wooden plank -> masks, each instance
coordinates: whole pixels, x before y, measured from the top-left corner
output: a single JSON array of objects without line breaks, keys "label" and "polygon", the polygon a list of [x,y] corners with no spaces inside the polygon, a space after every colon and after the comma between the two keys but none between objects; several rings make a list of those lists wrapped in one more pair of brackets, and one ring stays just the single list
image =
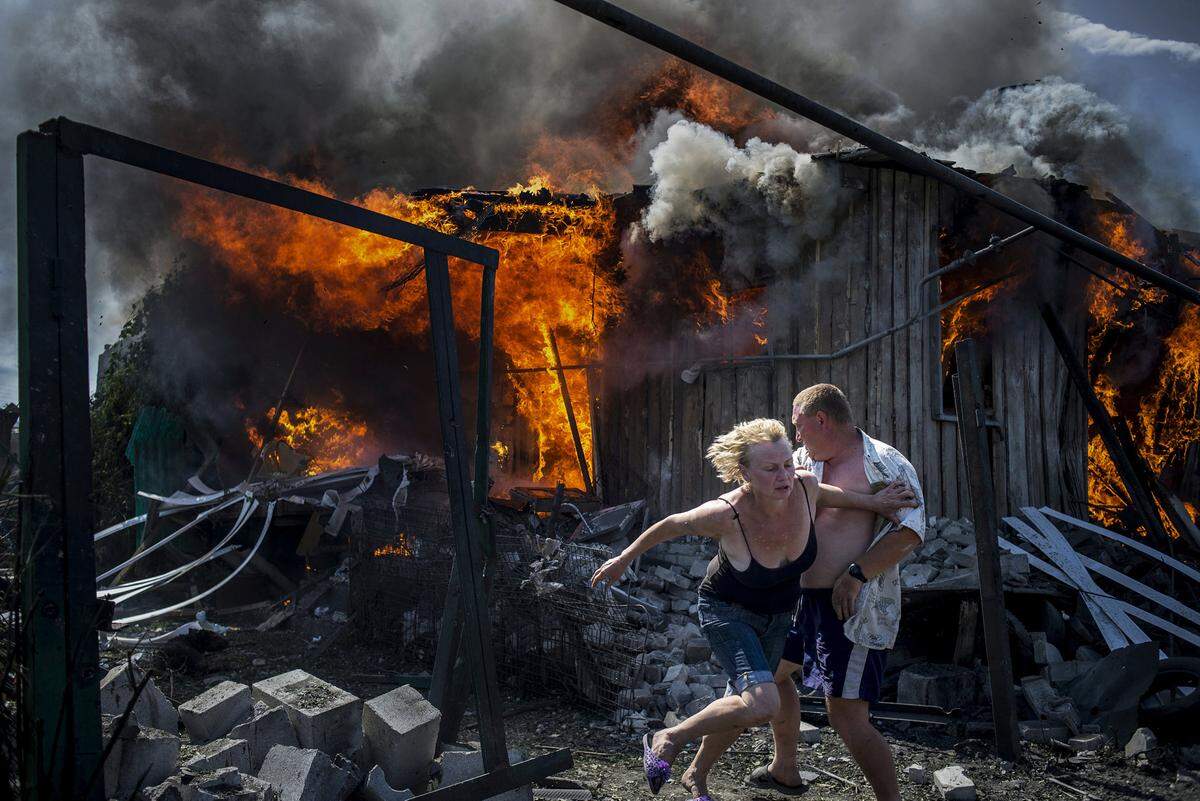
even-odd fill
[{"label": "wooden plank", "polygon": [[1080,553],[1079,557],[1084,566],[1094,573],[1098,574],[1131,590],[1154,602],[1194,624],[1200,625],[1200,613],[1180,603],[1174,599],[1138,581],[1127,576],[1123,573]]},{"label": "wooden plank", "polygon": [[[919,230],[920,208],[915,203],[915,195],[923,185],[923,178],[905,174],[903,192],[898,194],[897,221],[898,231],[893,279],[893,325],[909,319],[918,311],[914,308],[913,285],[910,276],[913,254],[919,249]],[[916,455],[912,434],[911,409],[915,395],[910,373],[918,355],[912,348],[912,326],[892,335],[894,368],[893,437],[892,444],[910,457],[910,462]]]},{"label": "wooden plank", "polygon": [[[888,330],[900,321],[907,304],[904,280],[907,258],[907,197],[909,186],[909,173],[897,170],[894,176],[891,253],[886,274],[882,277],[881,286],[887,297],[881,297],[877,324]],[[899,332],[880,340],[884,385],[879,388],[881,413],[885,441],[896,444],[900,436],[898,419],[907,400],[907,388],[904,383],[907,365],[901,365],[901,343],[905,341]]]},{"label": "wooden plank", "polygon": [[684,400],[680,457],[681,473],[679,480],[681,487],[681,510],[695,508],[705,497],[705,476],[708,468],[703,456],[707,444],[705,422],[706,407],[707,373],[702,373],[694,383],[683,385]]},{"label": "wooden plank", "polygon": [[[928,326],[918,323],[909,327],[907,332],[910,361],[908,382],[910,395],[908,414],[911,442],[909,456],[921,481],[928,514],[932,509],[941,510],[939,481],[935,478],[937,460],[933,452],[936,441],[936,431],[932,422],[931,401],[929,397],[927,375],[930,357],[930,344],[927,337]],[[913,198],[913,216],[910,222],[910,245],[908,251],[908,307],[911,316],[931,308],[926,301],[927,287],[920,286],[929,262],[928,248],[933,226],[930,219],[930,184],[926,178],[914,179],[917,194]]]},{"label": "wooden plank", "polygon": [[[1044,489],[1047,480],[1043,455],[1044,447],[1045,420],[1042,412],[1043,394],[1046,390],[1042,382],[1041,364],[1044,353],[1041,348],[1042,340],[1040,328],[1029,315],[1022,314],[1021,328],[1024,332],[1024,348],[1021,354],[1025,391],[1024,397],[1026,414],[1025,421],[1026,443],[1025,450],[1027,461],[1026,470],[1027,482],[1025,490],[1025,503],[1037,505],[1044,503]],[[1018,508],[1017,498],[1012,498],[1012,509]]]},{"label": "wooden plank", "polygon": [[[877,200],[876,250],[871,272],[871,304],[869,314],[869,329],[872,334],[890,325],[889,309],[890,305],[892,248],[894,217],[894,191],[896,176],[895,170],[879,170],[879,190]],[[868,388],[868,434],[888,442],[891,436],[890,425],[885,424],[885,418],[890,419],[891,394],[888,387],[891,365],[887,363],[887,356],[890,352],[890,337],[868,345],[871,378]]]},{"label": "wooden plank", "polygon": [[527,786],[538,780],[573,768],[573,759],[569,749],[563,749],[456,783],[442,786],[432,791],[412,797],[426,801],[481,801],[520,787]]},{"label": "wooden plank", "polygon": [[[700,453],[702,459],[704,451],[718,434],[723,433],[721,413],[722,398],[729,371],[720,369],[707,369],[703,374],[704,393],[703,420],[703,435]],[[701,466],[703,471],[702,480],[702,498],[714,498],[724,490],[711,465],[705,459]]]},{"label": "wooden plank", "polygon": [[[1085,520],[1081,520],[1048,507],[1043,507],[1039,510],[1044,514],[1076,527],[1099,535],[1123,544],[1136,550],[1159,563],[1169,566],[1196,582],[1200,582],[1200,572],[1180,561],[1171,557],[1144,543],[1109,530]],[[1028,514],[1027,510],[1023,508],[1022,512]]]},{"label": "wooden plank", "polygon": [[992,450],[993,473],[996,478],[996,507],[1006,512],[1010,511],[1010,470],[1014,464],[1010,458],[1008,451],[1011,432],[1008,425],[1009,418],[1020,411],[1015,411],[1008,390],[1007,377],[1010,369],[1015,369],[1015,364],[1009,344],[1003,333],[998,332],[993,335],[993,344],[991,349],[992,363],[992,394],[993,416],[1001,423],[1004,435],[1001,442],[994,443]]},{"label": "wooden plank", "polygon": [[1058,567],[1071,577],[1086,596],[1090,595],[1097,606],[1109,616],[1129,642],[1136,644],[1150,640],[1115,603],[1113,599],[1094,582],[1070,545],[1045,517],[1036,512],[1030,519],[1038,529],[1036,530],[1018,518],[1004,518],[1006,522],[1024,538],[1037,547]]},{"label": "wooden plank", "polygon": [[952,658],[952,664],[970,667],[973,662],[978,619],[980,610],[978,601],[968,599],[964,599],[960,602],[958,626],[955,646]]},{"label": "wooden plank", "polygon": [[[840,244],[839,252],[846,254],[848,328],[847,343],[860,340],[869,335],[869,321],[866,316],[869,305],[869,274],[871,269],[874,237],[873,198],[873,177],[876,171],[863,168],[856,168],[868,190],[854,199],[847,233]],[[861,348],[847,357],[848,386],[845,388],[857,423],[863,426],[867,425],[865,415],[869,390],[868,351]]]},{"label": "wooden plank", "polygon": [[[1058,507],[1063,505],[1064,487],[1062,462],[1061,458],[1063,443],[1061,439],[1063,406],[1062,401],[1061,362],[1056,356],[1052,342],[1044,328],[1039,326],[1036,330],[1038,337],[1038,352],[1040,356],[1040,380],[1042,384],[1040,426],[1040,446],[1044,481],[1037,494],[1042,499],[1034,503],[1052,505]],[[1049,271],[1053,265],[1045,264],[1044,269]]]},{"label": "wooden plank", "polygon": [[1027,503],[1028,489],[1033,480],[1029,477],[1030,461],[1027,450],[1026,424],[1034,422],[1026,406],[1026,396],[1030,394],[1027,382],[1026,363],[1025,325],[1017,324],[1001,327],[1005,357],[1004,389],[1005,397],[1005,447],[1008,477],[1008,505],[1003,508],[1005,513]]},{"label": "wooden plank", "polygon": [[961,451],[969,482],[975,534],[980,595],[997,749],[1002,758],[1015,761],[1020,752],[1017,729],[1012,667],[998,547],[996,541],[999,531],[991,472],[985,409],[979,363],[974,341],[967,339],[955,345],[956,371],[954,386]]},{"label": "wooden plank", "polygon": [[665,420],[661,402],[661,383],[649,375],[640,380],[645,389],[646,402],[644,460],[645,497],[650,520],[658,520],[660,504],[659,497],[662,482],[661,477],[663,446],[663,428],[669,426],[669,420]]},{"label": "wooden plank", "polygon": [[[1126,614],[1139,619],[1200,648],[1200,636],[1124,601],[1117,599],[1113,599]],[[1031,566],[1066,585],[1077,590],[1078,586],[1069,576],[1056,567],[1040,559],[1019,546],[1001,537],[998,541],[1000,546],[1008,553],[1025,555],[1029,560]],[[1111,633],[1120,638],[1122,644],[1115,647],[1110,644],[1110,651],[1128,645],[1119,629],[1101,609],[1089,606],[1093,619],[1098,621],[1098,626],[1107,625]],[[1087,605],[1090,598],[1084,592],[1081,596]],[[1160,658],[1166,656],[1160,652]]]}]

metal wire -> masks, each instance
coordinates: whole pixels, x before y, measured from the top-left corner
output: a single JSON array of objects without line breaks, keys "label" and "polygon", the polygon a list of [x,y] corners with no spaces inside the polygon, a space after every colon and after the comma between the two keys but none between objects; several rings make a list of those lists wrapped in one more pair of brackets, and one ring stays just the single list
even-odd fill
[{"label": "metal wire", "polygon": [[[497,535],[495,570],[489,602],[494,652],[499,680],[519,693],[554,694],[587,706],[610,712],[619,708],[617,693],[633,687],[641,671],[648,633],[639,623],[641,611],[629,602],[590,588],[589,581],[597,567],[613,555],[605,545],[568,544],[523,533]],[[354,621],[362,636],[393,643],[406,668],[430,669],[435,655],[438,631],[453,558],[453,536],[447,511],[414,505],[395,509],[364,496],[363,530],[354,536],[354,559],[350,576],[350,601]]]}]

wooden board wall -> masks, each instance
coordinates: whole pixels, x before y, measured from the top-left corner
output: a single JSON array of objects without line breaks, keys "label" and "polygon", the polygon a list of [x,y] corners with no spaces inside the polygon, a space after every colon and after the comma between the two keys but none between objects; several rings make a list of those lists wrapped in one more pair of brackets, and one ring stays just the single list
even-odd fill
[{"label": "wooden board wall", "polygon": [[[671,352],[674,368],[635,381],[609,370],[600,383],[601,479],[608,504],[649,497],[651,519],[695,506],[725,490],[702,454],[712,439],[739,421],[763,416],[787,420],[794,393],[813,383],[831,382],[844,389],[863,429],[900,449],[918,469],[931,515],[968,517],[970,505],[952,417],[941,406],[940,363],[941,323],[936,315],[836,360],[776,360],[769,364],[709,368],[689,384],[680,377],[691,356],[686,342],[674,342]],[[948,222],[962,196],[934,181],[893,169],[830,163],[830,168],[843,170],[843,182],[859,186],[830,239],[807,245],[796,264],[767,288],[769,354],[830,353],[921,314],[939,303],[937,281],[921,286],[921,278],[938,267],[937,230]],[[1002,331],[993,347],[994,406],[1004,434],[992,451],[999,509],[1012,511],[1021,505],[1046,503],[1074,514],[1085,514],[1086,421],[1081,403],[1068,388],[1065,371],[1034,308]],[[1082,353],[1085,320],[1070,323]]]}]

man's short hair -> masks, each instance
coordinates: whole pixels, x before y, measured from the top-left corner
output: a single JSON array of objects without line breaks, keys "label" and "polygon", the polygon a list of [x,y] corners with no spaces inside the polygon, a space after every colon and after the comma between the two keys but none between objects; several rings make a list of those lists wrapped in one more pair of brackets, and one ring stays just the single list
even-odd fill
[{"label": "man's short hair", "polygon": [[793,401],[793,413],[798,412],[803,415],[810,416],[822,411],[832,420],[841,424],[850,424],[853,420],[850,405],[843,392],[835,385],[824,383],[810,386],[796,395]]}]

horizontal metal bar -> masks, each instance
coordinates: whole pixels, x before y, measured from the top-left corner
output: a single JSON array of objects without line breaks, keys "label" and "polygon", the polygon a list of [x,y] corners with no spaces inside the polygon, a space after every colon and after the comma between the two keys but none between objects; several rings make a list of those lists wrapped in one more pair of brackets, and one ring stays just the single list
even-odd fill
[{"label": "horizontal metal bar", "polygon": [[964,266],[973,264],[979,259],[1001,250],[1008,245],[1037,230],[1034,226],[1029,226],[1005,238],[996,241],[977,252],[970,252],[929,274],[921,280],[920,285],[923,285],[934,279],[954,271]]},{"label": "horizontal metal bar", "polygon": [[[925,723],[936,725],[955,725],[959,723],[958,710],[945,710],[937,707],[886,702],[875,702],[870,705],[869,715],[875,719]],[[828,715],[824,699],[801,695],[800,699],[802,711],[806,713]]]},{"label": "horizontal metal bar", "polygon": [[835,111],[665,29],[604,0],[555,0],[557,2],[705,70],[763,98],[870,148],[912,171],[938,180],[1017,219],[1194,303],[1200,304],[1200,291],[1146,266],[1057,221],[923,154],[917,152]]},{"label": "horizontal metal bar", "polygon": [[528,784],[574,767],[570,749],[562,749],[457,783],[440,787],[436,790],[413,797],[425,801],[479,801]]},{"label": "horizontal metal bar", "polygon": [[499,255],[497,250],[310,191],[158,146],[59,116],[39,126],[45,132],[56,132],[65,146],[79,153],[94,155],[211,188],[313,216],[463,259],[486,267],[497,268]]}]

